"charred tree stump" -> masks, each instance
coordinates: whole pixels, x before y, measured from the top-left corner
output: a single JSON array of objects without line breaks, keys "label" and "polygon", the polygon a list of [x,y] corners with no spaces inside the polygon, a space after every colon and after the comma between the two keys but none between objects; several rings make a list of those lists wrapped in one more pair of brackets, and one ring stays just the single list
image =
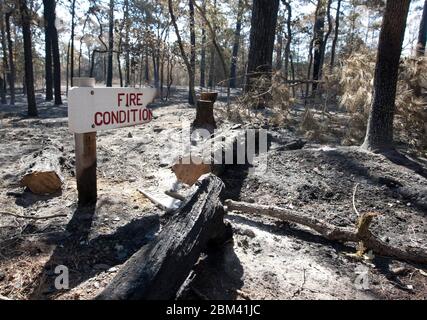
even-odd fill
[{"label": "charred tree stump", "polygon": [[184,282],[202,252],[211,245],[217,245],[226,241],[231,235],[231,228],[225,225],[223,220],[224,210],[219,200],[219,196],[224,186],[222,180],[210,174],[200,182],[200,186],[164,228],[157,238],[134,254],[125,264],[112,281],[96,298],[109,300],[126,299],[174,299],[179,289]]},{"label": "charred tree stump", "polygon": [[207,100],[198,100],[197,102],[196,113],[196,118],[194,122],[193,123],[193,128],[204,128],[210,131],[217,128],[216,123],[214,117],[213,110],[214,102]]},{"label": "charred tree stump", "polygon": [[202,92],[200,95],[200,100],[212,101],[210,102],[214,103],[217,101],[218,93],[219,92]]}]

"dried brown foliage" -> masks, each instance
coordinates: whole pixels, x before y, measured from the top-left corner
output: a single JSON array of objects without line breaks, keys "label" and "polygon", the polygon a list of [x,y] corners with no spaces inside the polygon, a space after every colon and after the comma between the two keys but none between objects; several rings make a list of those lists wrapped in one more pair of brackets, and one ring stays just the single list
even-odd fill
[{"label": "dried brown foliage", "polygon": [[263,122],[272,125],[284,125],[289,119],[289,113],[290,107],[294,102],[290,88],[283,80],[283,75],[279,72],[275,72],[272,77],[264,76],[260,77],[253,81],[250,90],[239,97],[237,104],[233,106],[229,115],[229,119],[236,122],[249,121]]},{"label": "dried brown foliage", "polygon": [[[371,104],[376,57],[374,52],[364,48],[348,57],[333,73],[327,76],[327,89],[336,91],[339,98],[339,106],[351,114],[351,118],[349,122],[349,129],[344,144],[351,144],[351,141],[360,141],[363,137]],[[427,85],[427,58],[423,57],[419,58],[411,57],[402,59],[399,71],[399,78],[397,87],[396,106],[396,117],[395,126],[398,138],[408,144],[416,151],[422,154],[427,152],[427,128],[425,124],[427,119],[427,99],[426,95]],[[333,83],[340,84],[334,88]]]}]

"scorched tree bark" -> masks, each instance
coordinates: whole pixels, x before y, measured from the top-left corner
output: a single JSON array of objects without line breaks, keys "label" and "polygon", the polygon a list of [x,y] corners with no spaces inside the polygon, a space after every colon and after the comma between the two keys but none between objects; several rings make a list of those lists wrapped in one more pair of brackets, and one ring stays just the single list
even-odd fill
[{"label": "scorched tree bark", "polygon": [[374,151],[379,151],[391,149],[393,145],[393,122],[395,110],[396,87],[397,85],[399,63],[409,7],[411,0],[388,0],[386,6],[379,41],[376,66],[374,80],[373,99],[369,117],[367,131],[364,143],[361,148]]},{"label": "scorched tree bark", "polygon": [[279,0],[253,0],[252,12],[249,51],[247,72],[246,91],[250,89],[254,80],[264,75],[271,76],[273,51],[279,5]]}]

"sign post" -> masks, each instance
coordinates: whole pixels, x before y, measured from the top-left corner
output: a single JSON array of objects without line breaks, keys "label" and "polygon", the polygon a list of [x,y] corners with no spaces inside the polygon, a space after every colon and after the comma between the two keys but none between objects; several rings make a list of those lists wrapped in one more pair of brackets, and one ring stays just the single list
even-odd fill
[{"label": "sign post", "polygon": [[[78,201],[80,205],[85,205],[95,203],[97,198],[97,182],[96,169],[97,165],[96,150],[96,132],[89,132],[85,133],[74,133],[75,141],[75,156],[76,176],[78,195]],[[95,78],[74,78],[74,84],[78,87],[89,87],[93,88],[95,85]]]},{"label": "sign post", "polygon": [[145,107],[154,99],[157,90],[153,88],[95,88],[95,78],[74,78],[74,83],[77,87],[72,87],[68,94],[68,109],[69,129],[75,136],[76,177],[77,181],[78,199],[80,205],[84,205],[95,203],[97,198],[97,186],[96,169],[97,165],[96,156],[96,132],[100,130],[112,129],[122,127],[137,125],[151,121],[153,117],[151,110]]}]

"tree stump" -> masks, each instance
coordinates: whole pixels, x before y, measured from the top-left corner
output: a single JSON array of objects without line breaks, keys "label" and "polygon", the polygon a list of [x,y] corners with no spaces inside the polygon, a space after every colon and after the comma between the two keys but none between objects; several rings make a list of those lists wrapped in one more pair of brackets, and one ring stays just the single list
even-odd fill
[{"label": "tree stump", "polygon": [[196,113],[196,118],[193,123],[193,128],[204,128],[210,131],[210,132],[217,128],[216,123],[214,117],[213,110],[214,102],[207,100],[198,100],[197,102]]},{"label": "tree stump", "polygon": [[214,103],[217,101],[218,93],[219,92],[202,92],[200,95],[200,100],[212,101],[210,102]]},{"label": "tree stump", "polygon": [[214,175],[209,175],[200,182],[200,186],[166,225],[157,238],[137,251],[125,264],[111,282],[95,299],[115,300],[130,299],[135,300],[144,299],[174,299],[179,289],[186,279],[202,252],[211,245],[218,245],[223,243],[231,237],[231,227],[223,222],[224,210],[219,200],[220,194],[224,187],[223,182]]},{"label": "tree stump", "polygon": [[63,155],[61,149],[54,147],[48,147],[36,154],[33,162],[29,164],[27,171],[21,180],[21,185],[29,188],[32,193],[39,194],[51,194],[59,191],[62,187],[63,179],[61,175],[60,162]]}]

